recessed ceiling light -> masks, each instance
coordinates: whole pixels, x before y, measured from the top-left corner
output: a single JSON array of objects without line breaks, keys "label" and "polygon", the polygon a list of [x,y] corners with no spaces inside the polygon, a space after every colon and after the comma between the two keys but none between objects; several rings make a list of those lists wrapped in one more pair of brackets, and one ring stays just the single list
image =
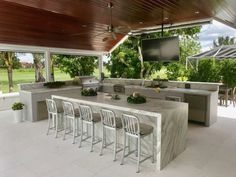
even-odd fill
[{"label": "recessed ceiling light", "polygon": [[199,14],[200,12],[199,11],[195,11],[195,14]]}]

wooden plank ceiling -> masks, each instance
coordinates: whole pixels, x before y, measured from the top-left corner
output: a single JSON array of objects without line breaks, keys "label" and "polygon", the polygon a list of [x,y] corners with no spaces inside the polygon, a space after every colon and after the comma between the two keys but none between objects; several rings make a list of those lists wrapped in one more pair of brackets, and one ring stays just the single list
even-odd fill
[{"label": "wooden plank ceiling", "polygon": [[[67,48],[100,51],[108,51],[119,41],[123,38],[124,34],[116,34],[116,39],[110,38],[111,33],[106,32],[110,17],[110,13],[107,4],[110,0],[0,0],[0,43],[16,44],[40,46]],[[236,26],[235,20],[236,18],[235,11],[229,7],[235,7],[235,0],[146,0],[113,0],[112,16],[113,20],[113,26],[125,28],[127,33],[127,29],[132,30],[164,24],[172,24],[204,19],[213,17],[232,26]],[[109,37],[107,41],[103,39]]]}]

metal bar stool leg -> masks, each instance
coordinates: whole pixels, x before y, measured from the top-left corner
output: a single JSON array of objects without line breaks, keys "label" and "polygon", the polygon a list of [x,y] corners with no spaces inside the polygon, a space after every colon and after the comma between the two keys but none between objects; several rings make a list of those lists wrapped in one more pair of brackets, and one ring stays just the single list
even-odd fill
[{"label": "metal bar stool leg", "polygon": [[104,129],[105,129],[103,125],[102,127],[102,138],[101,147],[100,156],[104,155],[103,154],[104,140],[105,136],[104,138],[105,135],[104,134]]},{"label": "metal bar stool leg", "polygon": [[141,148],[141,139],[142,138],[138,137],[138,152],[137,165],[137,171],[135,172],[139,173],[140,171],[140,162]]},{"label": "metal bar stool leg", "polygon": [[124,133],[124,139],[123,144],[124,142],[123,147],[123,152],[122,154],[121,165],[125,164],[124,163],[125,152],[126,144],[126,133]]},{"label": "metal bar stool leg", "polygon": [[81,134],[80,138],[79,149],[82,145],[83,135],[83,120],[81,120]]},{"label": "metal bar stool leg", "polygon": [[65,138],[67,127],[67,118],[65,118],[64,129],[63,140],[65,140]]},{"label": "metal bar stool leg", "polygon": [[104,129],[104,147],[106,148],[107,145],[106,140],[106,131],[107,131],[105,127]]},{"label": "metal bar stool leg", "polygon": [[79,134],[79,119],[80,118],[76,119],[76,128],[77,132],[76,130],[76,136],[80,135]]},{"label": "metal bar stool leg", "polygon": [[138,156],[138,139],[136,137],[136,149],[135,154],[137,158]]},{"label": "metal bar stool leg", "polygon": [[55,115],[54,114],[55,120],[55,125],[56,129],[55,138],[57,138],[58,130],[58,122],[59,124],[58,120],[59,121],[57,116]]},{"label": "metal bar stool leg", "polygon": [[76,134],[75,135],[76,131],[76,123],[75,125],[76,121],[74,118],[72,122],[73,122],[73,139],[72,144],[76,143],[75,142],[75,138]]},{"label": "metal bar stool leg", "polygon": [[155,141],[154,131],[152,134],[152,163],[154,163],[154,139]]},{"label": "metal bar stool leg", "polygon": [[51,116],[48,112],[48,126],[47,134],[48,136],[49,132],[51,124]]},{"label": "metal bar stool leg", "polygon": [[90,152],[93,152],[93,148],[94,136],[94,123],[92,123],[91,126],[92,126],[91,129],[91,148]]},{"label": "metal bar stool leg", "polygon": [[116,157],[117,145],[117,132],[118,131],[114,130],[114,153],[113,151],[114,154],[113,161],[116,161]]}]

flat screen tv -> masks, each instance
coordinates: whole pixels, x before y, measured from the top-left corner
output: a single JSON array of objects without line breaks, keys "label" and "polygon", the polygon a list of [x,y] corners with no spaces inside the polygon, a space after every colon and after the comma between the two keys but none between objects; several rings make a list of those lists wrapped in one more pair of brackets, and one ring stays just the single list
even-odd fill
[{"label": "flat screen tv", "polygon": [[142,42],[141,44],[143,61],[158,61],[169,62],[175,60],[175,61],[179,60],[179,40],[178,36],[176,37],[171,37],[152,39],[148,39],[142,40]]}]

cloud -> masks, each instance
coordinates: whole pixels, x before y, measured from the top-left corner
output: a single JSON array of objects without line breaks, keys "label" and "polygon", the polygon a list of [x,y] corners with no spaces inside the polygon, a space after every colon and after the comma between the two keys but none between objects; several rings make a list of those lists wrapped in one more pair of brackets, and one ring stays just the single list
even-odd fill
[{"label": "cloud", "polygon": [[33,57],[31,53],[17,53],[17,57],[19,58],[21,62],[24,62],[33,63]]},{"label": "cloud", "polygon": [[212,24],[204,25],[203,26],[199,35],[199,40],[201,44],[202,50],[203,51],[205,51],[211,49],[213,46],[213,41],[217,39],[220,36],[225,36],[236,37],[236,29],[232,28],[217,21],[213,21],[213,23]]}]

